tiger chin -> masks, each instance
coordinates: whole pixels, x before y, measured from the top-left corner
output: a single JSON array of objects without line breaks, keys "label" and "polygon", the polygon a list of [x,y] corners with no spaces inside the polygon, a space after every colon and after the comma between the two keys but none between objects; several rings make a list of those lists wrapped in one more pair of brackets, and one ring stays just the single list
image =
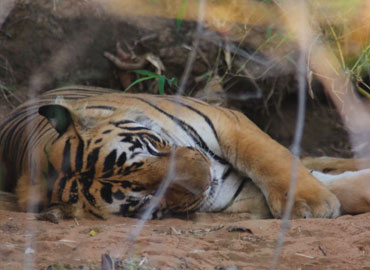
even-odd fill
[{"label": "tiger chin", "polygon": [[[290,186],[293,156],[290,152],[263,132],[245,116],[237,111],[210,105],[194,98],[137,94],[126,94],[108,89],[80,86],[71,86],[46,92],[38,98],[27,102],[13,111],[0,127],[1,162],[7,173],[5,180],[5,191],[15,191],[20,209],[24,211],[41,211],[40,218],[56,222],[62,218],[85,217],[107,218],[112,215],[139,217],[148,211],[152,218],[160,218],[167,215],[197,211],[210,212],[245,212],[256,218],[282,218]],[[298,161],[296,190],[291,218],[309,218],[313,217],[332,218],[344,213],[361,213],[369,211],[370,170],[359,171],[352,165],[352,173],[344,172],[329,176],[318,171],[310,172],[302,163]],[[325,166],[340,170],[344,166],[336,158],[326,158]],[[324,159],[313,159],[306,163],[308,168],[317,166]],[[363,187],[356,190],[353,185]]]}]

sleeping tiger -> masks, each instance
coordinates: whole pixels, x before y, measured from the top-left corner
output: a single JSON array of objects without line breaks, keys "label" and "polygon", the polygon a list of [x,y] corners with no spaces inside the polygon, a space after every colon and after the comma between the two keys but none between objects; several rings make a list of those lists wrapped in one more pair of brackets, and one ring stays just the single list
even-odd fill
[{"label": "sleeping tiger", "polygon": [[[76,86],[62,88],[46,92],[38,98],[25,103],[13,111],[0,127],[0,142],[1,164],[6,171],[5,190],[16,192],[19,206],[23,211],[41,211],[41,217],[57,223],[59,219],[84,216],[107,218],[112,214],[139,218],[150,206],[165,179],[168,183],[168,188],[151,213],[151,218],[159,218],[171,214],[197,211],[214,212],[249,212],[253,218],[282,217],[290,184],[292,168],[292,154],[262,131],[241,113],[221,107],[213,106],[193,98],[172,96],[160,96],[141,94],[126,94],[108,89]],[[340,215],[341,211],[348,213],[369,212],[369,197],[364,188],[350,188],[353,183],[360,187],[369,186],[370,170],[328,176],[317,171],[311,172],[299,161],[297,171],[298,179],[291,218],[325,217],[330,218]],[[327,168],[337,168],[338,159],[325,159]],[[309,168],[317,165],[317,159],[305,160]]]}]

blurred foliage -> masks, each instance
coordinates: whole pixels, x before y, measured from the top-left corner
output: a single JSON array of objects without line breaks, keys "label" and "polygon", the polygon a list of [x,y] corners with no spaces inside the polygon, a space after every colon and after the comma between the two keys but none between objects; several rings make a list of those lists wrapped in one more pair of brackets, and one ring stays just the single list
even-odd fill
[{"label": "blurred foliage", "polygon": [[[290,10],[286,10],[286,1],[246,0],[207,0],[204,20],[207,27],[222,33],[230,39],[241,42],[247,41],[255,51],[274,59],[281,59],[282,64],[297,64],[294,55],[294,47],[298,37],[291,29],[296,25],[290,25],[289,17],[296,16],[296,11],[293,6]],[[370,1],[356,0],[341,0],[335,1],[317,0],[306,2],[308,20],[314,32],[311,42],[327,44],[338,59],[343,70],[349,73],[356,84],[363,83],[362,78],[369,76],[369,64],[370,26]],[[128,14],[133,14],[141,16],[157,16],[176,19],[177,30],[179,29],[183,20],[196,20],[198,15],[199,0],[175,0],[171,1],[161,0],[150,1],[144,0],[131,1],[127,0],[110,0],[105,7],[108,12],[121,16]],[[254,29],[264,30],[264,36],[260,37],[253,33]]]}]

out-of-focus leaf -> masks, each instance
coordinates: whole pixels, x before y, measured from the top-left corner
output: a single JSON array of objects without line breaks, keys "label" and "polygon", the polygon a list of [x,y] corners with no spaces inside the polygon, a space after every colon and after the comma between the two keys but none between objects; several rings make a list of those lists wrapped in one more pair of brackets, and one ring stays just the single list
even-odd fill
[{"label": "out-of-focus leaf", "polygon": [[158,88],[159,94],[163,95],[164,93],[164,89],[166,78],[164,75],[160,75],[158,78]]},{"label": "out-of-focus leaf", "polygon": [[186,12],[187,4],[188,1],[186,0],[182,0],[180,4],[179,9],[177,14],[176,23],[176,28],[178,32],[180,28]]}]

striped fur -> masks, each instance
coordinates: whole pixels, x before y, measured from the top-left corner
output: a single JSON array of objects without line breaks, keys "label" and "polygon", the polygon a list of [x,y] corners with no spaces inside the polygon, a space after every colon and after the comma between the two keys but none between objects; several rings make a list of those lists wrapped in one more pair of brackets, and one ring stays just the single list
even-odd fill
[{"label": "striped fur", "polygon": [[[16,190],[20,207],[24,210],[47,211],[58,209],[62,217],[89,216],[104,218],[112,214],[127,216],[139,216],[147,209],[165,178],[169,180],[168,190],[153,213],[153,218],[161,216],[165,213],[181,213],[191,211],[247,211],[258,217],[281,217],[289,187],[292,157],[289,151],[270,138],[239,112],[209,105],[197,99],[171,96],[156,96],[141,94],[125,94],[107,89],[76,86],[52,90],[18,107],[0,126],[1,161],[7,172],[5,184],[6,190]],[[339,201],[330,191],[299,164],[297,189],[292,217],[330,217],[339,215]]]}]

